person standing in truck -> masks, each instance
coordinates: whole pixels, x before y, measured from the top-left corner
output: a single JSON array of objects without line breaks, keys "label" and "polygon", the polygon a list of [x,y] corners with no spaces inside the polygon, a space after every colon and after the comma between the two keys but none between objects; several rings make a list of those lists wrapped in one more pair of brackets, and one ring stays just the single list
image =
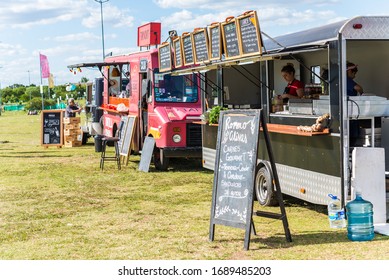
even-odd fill
[{"label": "person standing in truck", "polygon": [[284,66],[281,70],[282,77],[283,77],[288,84],[285,88],[284,93],[280,96],[283,100],[284,103],[287,103],[289,99],[303,98],[304,94],[304,83],[303,83],[295,78],[295,69],[293,65],[294,64],[288,63],[288,64]]},{"label": "person standing in truck", "polygon": [[362,94],[363,93],[363,89],[359,84],[354,81],[356,74],[358,71],[357,65],[351,62],[347,62],[346,68],[347,74],[347,95],[350,96],[357,96]]}]

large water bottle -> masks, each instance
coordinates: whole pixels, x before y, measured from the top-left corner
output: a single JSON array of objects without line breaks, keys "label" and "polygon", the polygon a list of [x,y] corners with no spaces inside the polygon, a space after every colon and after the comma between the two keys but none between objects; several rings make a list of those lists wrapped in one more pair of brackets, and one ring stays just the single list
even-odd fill
[{"label": "large water bottle", "polygon": [[347,228],[348,232],[348,238],[353,241],[368,241],[374,238],[373,210],[373,206],[371,202],[362,199],[361,193],[357,192],[355,200],[351,201],[346,205],[346,209],[348,224]]},{"label": "large water bottle", "polygon": [[332,199],[328,205],[328,216],[329,220],[330,228],[343,228],[346,226],[345,215],[344,209],[342,208],[341,203],[337,196],[335,196],[331,194],[327,195]]}]

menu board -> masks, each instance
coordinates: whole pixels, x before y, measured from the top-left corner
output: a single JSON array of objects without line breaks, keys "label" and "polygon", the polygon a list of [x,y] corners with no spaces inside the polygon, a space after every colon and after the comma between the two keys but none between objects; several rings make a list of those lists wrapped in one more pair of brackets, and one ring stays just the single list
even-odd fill
[{"label": "menu board", "polygon": [[41,146],[63,146],[63,110],[43,110],[41,113]]},{"label": "menu board", "polygon": [[182,38],[178,37],[177,38],[173,40],[173,44],[174,58],[174,66],[177,68],[183,66],[182,53],[182,44],[181,39]]},{"label": "menu board", "polygon": [[242,52],[242,56],[245,56],[255,54],[262,54],[262,48],[260,32],[257,15],[256,11],[250,11],[237,18],[238,28],[240,35],[241,48]]},{"label": "menu board", "polygon": [[121,135],[121,145],[119,145],[120,155],[127,156],[130,154],[131,149],[131,144],[134,132],[134,129],[136,124],[135,119],[136,121],[136,116],[127,116],[129,117],[125,117]]},{"label": "menu board", "polygon": [[221,24],[222,26],[222,34],[224,49],[224,51],[226,59],[230,59],[237,58],[241,56],[240,43],[240,38],[237,27],[236,20],[237,19],[229,17],[226,21]]},{"label": "menu board", "polygon": [[213,187],[210,230],[210,239],[213,240],[215,225],[216,224],[246,229],[245,240],[245,247],[248,248],[252,222],[254,188],[257,160],[257,153],[259,140],[260,110],[229,110],[220,112],[216,151],[216,156]]},{"label": "menu board", "polygon": [[170,71],[172,68],[172,59],[171,52],[170,43],[166,43],[164,44],[159,46],[158,49],[158,53],[159,71],[161,72],[166,71]]},{"label": "menu board", "polygon": [[195,63],[197,64],[203,62],[208,62],[209,60],[209,56],[208,49],[209,51],[208,44],[208,38],[207,29],[203,28],[195,30],[192,34],[192,38],[193,42],[194,52]]},{"label": "menu board", "polygon": [[148,136],[147,138],[146,136],[143,144],[141,156],[139,166],[139,171],[148,172],[152,157],[155,146],[155,139],[152,137]]},{"label": "menu board", "polygon": [[221,30],[220,23],[215,23],[210,26],[209,27],[209,37],[210,60],[220,60],[222,55],[222,47],[221,34]]},{"label": "menu board", "polygon": [[194,64],[194,55],[193,51],[192,38],[190,33],[183,33],[181,37],[182,38],[183,56],[184,65],[189,65]]}]

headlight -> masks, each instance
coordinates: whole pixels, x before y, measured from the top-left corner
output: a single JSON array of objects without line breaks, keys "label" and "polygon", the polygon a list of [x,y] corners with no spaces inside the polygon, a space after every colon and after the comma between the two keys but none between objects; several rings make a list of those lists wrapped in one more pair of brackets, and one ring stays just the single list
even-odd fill
[{"label": "headlight", "polygon": [[181,141],[181,136],[179,134],[175,134],[174,136],[173,134],[173,140],[176,144],[177,143]]}]

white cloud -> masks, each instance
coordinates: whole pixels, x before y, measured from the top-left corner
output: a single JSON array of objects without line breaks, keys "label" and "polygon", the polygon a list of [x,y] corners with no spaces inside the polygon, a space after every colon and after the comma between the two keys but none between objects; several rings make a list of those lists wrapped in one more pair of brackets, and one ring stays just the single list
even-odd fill
[{"label": "white cloud", "polygon": [[[107,4],[105,6],[103,3],[103,16],[104,24],[109,23],[116,27],[120,27],[125,26],[129,27],[133,26],[134,17],[129,15],[129,10],[120,10],[118,7]],[[92,28],[97,27],[101,25],[101,12],[100,7],[96,8],[94,7],[89,9],[89,16],[82,18],[82,25],[88,28]]]}]

